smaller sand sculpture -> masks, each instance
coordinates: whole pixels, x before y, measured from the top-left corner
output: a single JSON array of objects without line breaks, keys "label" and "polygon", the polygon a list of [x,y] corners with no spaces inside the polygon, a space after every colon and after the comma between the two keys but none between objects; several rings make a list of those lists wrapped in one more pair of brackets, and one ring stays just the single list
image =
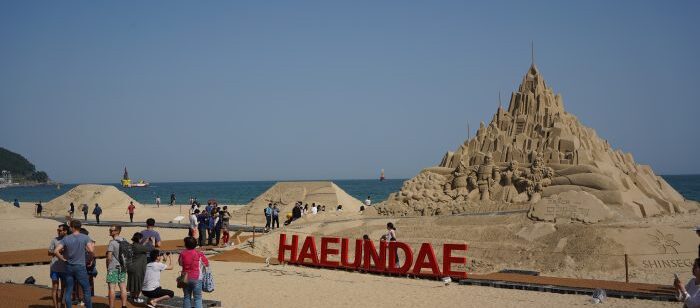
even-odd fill
[{"label": "smaller sand sculpture", "polygon": [[522,186],[528,195],[528,202],[534,203],[540,200],[543,188],[550,185],[554,172],[552,168],[545,166],[543,159],[540,155],[537,154],[532,164],[529,168],[525,169],[521,176],[517,176],[514,180]]}]

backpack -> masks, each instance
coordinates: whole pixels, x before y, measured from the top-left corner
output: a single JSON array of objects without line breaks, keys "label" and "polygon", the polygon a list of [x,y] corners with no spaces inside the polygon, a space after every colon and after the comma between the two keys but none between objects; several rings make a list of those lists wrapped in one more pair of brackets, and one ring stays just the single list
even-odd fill
[{"label": "backpack", "polygon": [[121,269],[126,270],[128,265],[130,264],[132,260],[134,255],[133,250],[133,248],[131,244],[124,240],[120,240],[122,241],[118,241],[119,246],[118,252],[117,259],[121,268]]}]

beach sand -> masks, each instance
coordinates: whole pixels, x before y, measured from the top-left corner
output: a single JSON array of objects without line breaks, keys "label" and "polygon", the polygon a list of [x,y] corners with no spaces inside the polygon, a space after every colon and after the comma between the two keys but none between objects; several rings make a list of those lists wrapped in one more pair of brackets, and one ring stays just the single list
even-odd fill
[{"label": "beach sand", "polygon": [[[700,219],[698,214],[656,217],[643,220],[594,225],[572,224],[548,224],[533,222],[523,215],[398,218],[377,217],[371,210],[364,214],[327,212],[302,218],[280,231],[289,234],[359,238],[365,233],[375,240],[385,233],[385,224],[390,221],[395,223],[399,239],[413,245],[422,242],[430,242],[437,246],[447,242],[467,242],[470,246],[466,271],[477,273],[490,273],[506,268],[533,269],[550,276],[606,279],[624,281],[624,264],[619,253],[647,251],[648,233],[658,230],[663,233],[675,232],[678,252],[697,251],[697,237],[688,229]],[[218,289],[204,298],[221,300],[224,307],[349,307],[366,306],[459,307],[467,305],[490,307],[524,307],[590,305],[589,295],[567,295],[472,286],[444,285],[438,281],[390,277],[331,270],[278,265],[214,261],[212,265]],[[0,250],[8,251],[47,247],[59,222],[32,216],[33,203],[23,203],[19,210],[4,202],[0,209],[3,221],[0,230],[5,235],[0,242]],[[34,276],[39,284],[48,285],[48,265],[0,268],[0,281],[23,282],[26,277]],[[276,257],[280,230],[256,236],[254,248],[248,241],[238,247],[261,257]],[[180,214],[180,207],[140,205],[136,209],[135,222],[151,217],[159,221],[168,221]],[[667,271],[647,271],[636,265],[631,270],[631,281],[670,284],[672,275]],[[606,304],[617,307],[677,307],[677,303],[610,298]],[[97,295],[106,295],[105,262],[103,258],[97,262],[99,274],[95,283]],[[107,208],[101,219],[128,221],[125,204],[123,208]],[[88,230],[100,246],[108,243],[107,226],[89,226]],[[187,230],[158,228],[164,239],[182,239]],[[175,289],[175,270],[163,273],[162,283],[165,288]],[[676,268],[683,281],[689,278],[689,269]],[[127,238],[142,228],[126,228],[123,232]],[[244,215],[235,213],[233,222],[245,221]],[[635,236],[637,230],[645,230],[644,234]],[[267,290],[267,294],[261,297],[260,290]]]}]

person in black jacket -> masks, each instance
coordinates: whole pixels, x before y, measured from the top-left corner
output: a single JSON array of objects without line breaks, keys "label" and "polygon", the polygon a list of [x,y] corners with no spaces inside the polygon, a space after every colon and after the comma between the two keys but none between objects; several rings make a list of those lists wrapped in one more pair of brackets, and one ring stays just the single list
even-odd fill
[{"label": "person in black jacket", "polygon": [[96,219],[97,224],[100,224],[100,218],[99,218],[102,213],[102,208],[98,205],[100,204],[96,203],[94,208],[92,212],[93,216],[94,214]]}]

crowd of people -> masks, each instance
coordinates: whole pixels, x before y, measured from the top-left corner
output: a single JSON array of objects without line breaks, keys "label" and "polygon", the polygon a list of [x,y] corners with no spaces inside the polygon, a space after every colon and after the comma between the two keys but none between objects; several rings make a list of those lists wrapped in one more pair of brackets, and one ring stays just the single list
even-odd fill
[{"label": "crowd of people", "polygon": [[[109,307],[126,307],[128,301],[148,307],[155,307],[159,301],[174,297],[174,291],[161,288],[160,281],[160,273],[165,270],[172,270],[174,266],[170,252],[162,253],[159,249],[162,243],[160,235],[155,229],[155,220],[150,218],[146,220],[146,229],[133,234],[129,243],[121,234],[123,228],[119,225],[111,225],[108,230],[111,239],[107,246],[105,280],[108,286]],[[80,220],[69,218],[69,223],[58,225],[56,237],[51,240],[48,251],[51,257],[50,276],[52,283],[52,298],[54,307],[71,307],[76,304],[92,307],[92,299],[94,287],[94,279],[97,275],[95,251],[95,241],[91,239],[87,231]],[[208,265],[208,261],[202,253],[196,250],[197,240],[189,235],[184,241],[185,250],[180,253],[178,261],[185,279],[183,287],[184,302],[183,307],[202,307],[202,285],[199,264]],[[226,208],[217,211],[225,214]],[[120,296],[116,298],[117,289]],[[147,300],[142,299],[141,295],[145,296]]]},{"label": "crowd of people", "polygon": [[226,247],[231,245],[230,240],[229,228],[231,215],[227,206],[220,207],[215,200],[208,201],[206,206],[202,208],[195,198],[191,198],[192,202],[189,212],[189,226],[190,230],[188,235],[196,239],[199,246],[215,246]]}]

